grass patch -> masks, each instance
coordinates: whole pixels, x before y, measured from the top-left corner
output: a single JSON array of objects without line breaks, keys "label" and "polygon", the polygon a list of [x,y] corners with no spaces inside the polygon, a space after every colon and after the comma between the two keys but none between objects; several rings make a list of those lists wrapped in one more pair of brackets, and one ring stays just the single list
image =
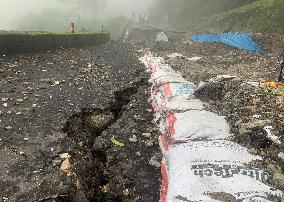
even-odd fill
[{"label": "grass patch", "polygon": [[284,0],[253,0],[246,4],[239,7],[215,14],[208,17],[199,19],[195,19],[189,22],[184,21],[177,24],[177,28],[183,28],[190,31],[213,32],[250,32],[273,33],[284,33]]}]

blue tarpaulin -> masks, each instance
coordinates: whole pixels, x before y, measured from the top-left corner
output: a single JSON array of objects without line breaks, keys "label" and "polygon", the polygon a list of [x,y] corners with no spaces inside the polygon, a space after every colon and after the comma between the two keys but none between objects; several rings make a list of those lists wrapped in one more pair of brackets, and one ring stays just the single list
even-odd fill
[{"label": "blue tarpaulin", "polygon": [[266,54],[268,54],[268,51],[257,44],[249,35],[243,34],[221,34],[217,35],[195,35],[191,38],[194,42],[207,43],[218,42],[241,49],[243,49],[252,52],[260,52]]}]

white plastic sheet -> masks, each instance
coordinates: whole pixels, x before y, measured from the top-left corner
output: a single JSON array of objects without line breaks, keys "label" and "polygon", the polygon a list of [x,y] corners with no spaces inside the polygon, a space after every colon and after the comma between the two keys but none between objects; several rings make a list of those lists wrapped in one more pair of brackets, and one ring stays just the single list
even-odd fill
[{"label": "white plastic sheet", "polygon": [[160,41],[167,42],[169,41],[168,38],[164,32],[160,32],[157,36],[156,41]]}]

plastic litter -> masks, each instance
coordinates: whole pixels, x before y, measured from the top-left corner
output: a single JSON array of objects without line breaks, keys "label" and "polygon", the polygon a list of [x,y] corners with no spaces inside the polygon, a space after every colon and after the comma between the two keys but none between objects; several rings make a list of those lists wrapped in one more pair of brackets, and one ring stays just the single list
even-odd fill
[{"label": "plastic litter", "polygon": [[160,41],[167,42],[169,41],[167,36],[164,32],[160,32],[157,36],[156,41]]},{"label": "plastic litter", "polygon": [[186,58],[187,60],[192,61],[197,61],[202,59],[202,57],[192,57],[190,58]]},{"label": "plastic litter", "polygon": [[280,137],[276,136],[272,131],[273,127],[271,126],[265,126],[263,129],[265,130],[267,134],[267,138],[273,142],[279,144],[281,144]]},{"label": "plastic litter", "polygon": [[207,43],[218,42],[231,46],[241,49],[243,49],[252,52],[260,52],[264,54],[268,54],[268,51],[257,44],[249,35],[243,34],[221,34],[217,35],[196,35],[192,37],[192,41],[202,43]]}]

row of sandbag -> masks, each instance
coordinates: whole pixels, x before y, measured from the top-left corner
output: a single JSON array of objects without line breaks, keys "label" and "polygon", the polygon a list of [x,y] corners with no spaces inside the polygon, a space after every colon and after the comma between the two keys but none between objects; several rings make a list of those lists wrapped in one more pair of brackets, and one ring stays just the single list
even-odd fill
[{"label": "row of sandbag", "polygon": [[268,173],[262,170],[253,167],[248,164],[254,160],[261,160],[261,157],[252,155],[248,153],[247,149],[235,143],[224,140],[230,136],[229,131],[229,127],[224,117],[205,110],[205,106],[203,102],[194,97],[194,93],[197,87],[195,84],[187,81],[178,73],[165,63],[164,59],[159,57],[153,57],[150,53],[139,59],[144,63],[147,72],[151,73],[151,77],[149,81],[152,85],[150,102],[155,113],[155,120],[159,126],[161,134],[159,139],[163,157],[161,168],[163,179],[161,190],[161,202],[184,201],[232,201],[236,200],[245,201],[272,201],[282,198],[283,194],[281,191],[272,188],[264,183],[268,177]]}]

